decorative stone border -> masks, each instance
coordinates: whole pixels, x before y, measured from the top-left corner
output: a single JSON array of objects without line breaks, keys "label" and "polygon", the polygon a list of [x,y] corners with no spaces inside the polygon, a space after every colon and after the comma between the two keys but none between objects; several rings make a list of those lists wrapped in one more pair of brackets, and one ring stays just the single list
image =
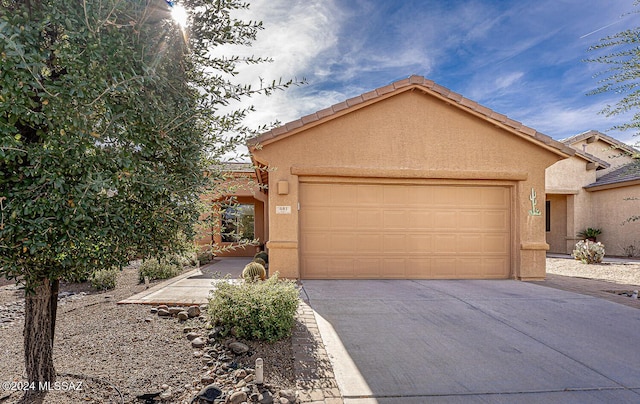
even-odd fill
[{"label": "decorative stone border", "polygon": [[343,404],[343,400],[334,375],[332,366],[324,346],[316,321],[313,310],[306,302],[300,301],[296,317],[297,321],[292,336],[293,351],[295,358],[294,371],[296,379],[296,387],[298,391],[298,397],[301,403],[323,404]]}]

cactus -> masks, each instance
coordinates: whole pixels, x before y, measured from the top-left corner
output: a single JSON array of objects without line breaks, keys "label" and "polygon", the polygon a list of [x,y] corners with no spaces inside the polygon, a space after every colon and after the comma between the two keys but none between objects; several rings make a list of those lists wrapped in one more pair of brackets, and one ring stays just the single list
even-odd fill
[{"label": "cactus", "polygon": [[255,262],[251,262],[245,266],[242,272],[242,276],[246,281],[265,280],[266,276],[266,271],[264,266],[259,263]]},{"label": "cactus", "polygon": [[255,257],[252,261],[260,264],[264,267],[266,268],[266,263],[263,259],[259,257]]},{"label": "cactus", "polygon": [[572,253],[573,257],[578,260],[586,264],[592,264],[601,263],[605,255],[605,248],[603,244],[599,242],[594,243],[594,242],[588,240],[584,240],[578,242],[575,246],[575,248]]},{"label": "cactus", "polygon": [[265,263],[268,263],[268,254],[262,250],[254,255],[254,260],[255,258],[259,258],[263,260],[264,260]]}]

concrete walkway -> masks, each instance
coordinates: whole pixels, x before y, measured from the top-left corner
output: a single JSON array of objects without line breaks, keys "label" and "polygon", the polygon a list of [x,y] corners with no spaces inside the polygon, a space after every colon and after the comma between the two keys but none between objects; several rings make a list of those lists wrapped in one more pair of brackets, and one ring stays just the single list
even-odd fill
[{"label": "concrete walkway", "polygon": [[210,292],[215,288],[215,283],[223,281],[227,276],[231,279],[239,279],[245,265],[253,259],[247,257],[226,257],[217,258],[212,262],[192,271],[187,272],[176,277],[159,283],[142,292],[117,303],[120,304],[141,304],[156,305],[165,304],[171,306],[182,306],[207,304]]},{"label": "concrete walkway", "polygon": [[598,298],[518,281],[344,281],[303,281],[304,290],[313,311],[344,402],[352,404],[377,403],[529,403],[548,402],[577,403],[640,403],[640,350],[637,345],[640,334],[640,311]]}]

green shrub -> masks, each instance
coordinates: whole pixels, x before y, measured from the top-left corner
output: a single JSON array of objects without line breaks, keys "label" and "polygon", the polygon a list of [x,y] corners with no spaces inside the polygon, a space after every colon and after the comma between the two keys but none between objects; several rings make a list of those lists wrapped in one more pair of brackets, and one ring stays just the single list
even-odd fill
[{"label": "green shrub", "polygon": [[183,267],[175,263],[172,263],[164,259],[159,260],[157,259],[151,259],[142,263],[139,268],[139,279],[140,283],[144,282],[145,277],[147,277],[151,280],[162,279],[168,279],[176,276],[182,272]]},{"label": "green shrub", "polygon": [[595,241],[598,235],[602,233],[601,229],[595,228],[588,228],[578,233],[577,236],[584,240],[588,240]]},{"label": "green shrub", "polygon": [[86,282],[90,279],[91,275],[91,271],[89,270],[79,270],[69,274],[66,274],[62,280],[69,283],[82,283]]},{"label": "green shrub", "polygon": [[214,256],[212,252],[210,251],[204,251],[197,254],[197,259],[200,263],[200,265],[204,265],[212,261],[213,261]]},{"label": "green shrub", "polygon": [[263,260],[264,260],[265,263],[268,263],[268,254],[262,250],[254,255],[254,260],[255,258],[259,258]]},{"label": "green shrub", "polygon": [[109,269],[101,269],[94,272],[91,276],[91,286],[97,290],[105,290],[114,289],[117,284],[117,279],[119,271],[117,268],[114,267]]},{"label": "green shrub", "polygon": [[254,261],[247,264],[244,268],[242,272],[242,277],[246,281],[251,282],[249,281],[265,280],[266,276],[266,271],[264,266],[259,263]]},{"label": "green shrub", "polygon": [[575,259],[580,261],[586,264],[590,264],[601,263],[605,255],[605,248],[603,244],[599,242],[594,242],[587,240],[583,240],[576,243],[574,251],[573,249],[572,255]]},{"label": "green shrub", "polygon": [[216,289],[211,292],[208,312],[214,325],[223,325],[226,333],[233,329],[236,336],[240,338],[264,340],[273,342],[290,335],[295,322],[295,315],[298,305],[299,291],[294,281],[284,280],[279,280],[277,274],[262,282],[243,282],[239,283],[221,282],[216,285]]}]

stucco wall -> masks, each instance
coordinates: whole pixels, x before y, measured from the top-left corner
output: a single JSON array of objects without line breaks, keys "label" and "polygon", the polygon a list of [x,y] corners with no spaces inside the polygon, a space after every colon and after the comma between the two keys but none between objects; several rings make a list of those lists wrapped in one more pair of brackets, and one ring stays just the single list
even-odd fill
[{"label": "stucco wall", "polygon": [[[513,263],[515,276],[524,279],[539,279],[544,277],[544,261],[546,248],[544,215],[532,216],[527,213],[532,207],[530,195],[533,188],[537,193],[537,208],[544,212],[544,169],[562,157],[468,112],[421,91],[407,91],[364,107],[263,146],[253,152],[257,160],[270,166],[274,170],[269,173],[270,265],[284,275],[295,278],[299,276],[298,257],[298,175],[292,173],[305,172],[309,175],[344,175],[354,177],[403,177],[510,181],[514,188],[514,215],[512,219],[514,231]],[[279,181],[288,181],[289,195],[280,195],[273,189]],[[276,206],[291,206],[291,214],[275,214]]]},{"label": "stucco wall", "polygon": [[626,222],[630,217],[640,215],[640,200],[625,200],[633,197],[637,198],[640,194],[640,185],[590,192],[594,206],[600,207],[595,209],[594,222],[595,226],[601,229],[602,233],[597,239],[605,245],[606,255],[618,255],[622,256],[626,255],[625,250],[628,246],[633,245],[638,250],[640,250],[640,221],[630,222]]},{"label": "stucco wall", "polygon": [[613,148],[610,144],[599,139],[589,144],[586,139],[571,145],[571,146],[579,150],[584,150],[588,153],[601,159],[610,164],[609,168],[598,170],[597,175],[598,178],[632,161],[632,158],[627,154],[618,150]]}]

